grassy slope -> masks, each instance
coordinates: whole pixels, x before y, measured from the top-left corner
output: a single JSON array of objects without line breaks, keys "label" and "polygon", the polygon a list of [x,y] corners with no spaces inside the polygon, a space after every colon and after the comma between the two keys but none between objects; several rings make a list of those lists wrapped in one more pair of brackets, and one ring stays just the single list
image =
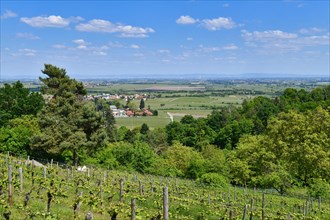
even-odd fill
[{"label": "grassy slope", "polygon": [[[222,217],[228,218],[231,209],[235,219],[241,219],[243,214],[244,206],[253,200],[253,219],[260,219],[262,211],[261,206],[262,191],[230,187],[218,188],[208,188],[198,185],[193,181],[171,178],[166,178],[147,175],[133,174],[117,171],[109,171],[95,168],[91,169],[89,178],[88,172],[82,173],[71,169],[63,169],[55,166],[47,168],[47,179],[43,178],[43,168],[39,168],[18,164],[16,158],[9,158],[9,163],[13,168],[13,180],[14,186],[13,205],[10,209],[6,208],[8,199],[7,190],[7,168],[5,156],[0,155],[0,174],[3,188],[5,193],[0,196],[0,220],[6,210],[11,210],[11,219],[24,219],[35,214],[35,219],[46,219],[47,191],[55,192],[51,205],[51,211],[47,219],[74,219],[73,206],[77,197],[75,192],[82,193],[80,210],[77,214],[77,219],[83,219],[87,211],[92,211],[95,219],[109,219],[109,212],[116,210],[118,214],[118,219],[130,219],[130,202],[132,197],[137,199],[137,219],[148,219],[162,212],[162,189],[166,184],[169,188],[170,219],[204,219],[218,219]],[[295,219],[304,219],[304,206],[308,205],[308,212],[305,219],[330,219],[330,200],[322,200],[321,210],[318,209],[317,200],[310,200],[306,203],[306,197],[295,198],[286,196],[281,196],[269,190],[265,195],[266,201],[265,214],[268,219],[287,219],[288,213]],[[19,181],[17,169],[23,167],[24,179],[23,192],[19,192]],[[123,203],[119,202],[119,178],[124,180],[124,192]],[[23,206],[24,196],[33,188],[27,207]],[[143,186],[144,192],[140,196],[139,189],[139,183],[140,179]],[[32,187],[32,170],[34,174],[34,187]],[[155,192],[150,191],[153,184],[155,188]],[[50,181],[54,181],[54,186],[50,187]],[[82,184],[77,187],[78,179]],[[102,190],[102,197],[99,191]]]}]

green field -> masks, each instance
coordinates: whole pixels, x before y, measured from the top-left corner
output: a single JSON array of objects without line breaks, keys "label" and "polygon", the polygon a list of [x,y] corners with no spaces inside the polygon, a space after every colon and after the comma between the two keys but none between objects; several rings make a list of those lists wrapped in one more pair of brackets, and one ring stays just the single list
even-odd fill
[{"label": "green field", "polygon": [[[151,109],[158,109],[158,116],[146,117],[136,117],[120,118],[116,118],[116,123],[118,127],[125,126],[131,129],[140,126],[145,122],[151,129],[154,128],[165,127],[171,120],[167,113],[172,114],[174,121],[178,121],[185,115],[191,115],[196,118],[201,117],[205,117],[211,113],[213,108],[218,108],[223,106],[232,105],[238,106],[242,103],[244,99],[250,98],[250,96],[237,96],[232,95],[224,97],[187,97],[165,98],[161,98],[147,99],[145,102],[145,106],[150,106]],[[133,100],[132,102],[139,106],[140,100]]]}]

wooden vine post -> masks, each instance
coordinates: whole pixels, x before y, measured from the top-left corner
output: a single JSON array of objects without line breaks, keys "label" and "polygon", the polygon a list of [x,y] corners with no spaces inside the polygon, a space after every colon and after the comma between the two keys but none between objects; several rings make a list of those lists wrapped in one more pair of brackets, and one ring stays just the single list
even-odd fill
[{"label": "wooden vine post", "polygon": [[141,180],[139,180],[139,192],[142,197],[143,194],[143,186]]},{"label": "wooden vine post", "polygon": [[243,214],[242,220],[246,220],[246,215],[248,207],[248,205],[245,205],[244,209]]},{"label": "wooden vine post", "polygon": [[250,205],[250,218],[248,219],[252,220],[253,216],[253,198],[251,198]]},{"label": "wooden vine post", "polygon": [[136,220],[136,202],[135,198],[132,198],[131,203],[131,220]]},{"label": "wooden vine post", "polygon": [[120,202],[123,202],[123,180],[121,177],[120,182],[120,193],[119,198],[120,196]]},{"label": "wooden vine post", "polygon": [[168,196],[168,187],[164,187],[163,192],[163,210],[164,220],[169,220],[169,211]]},{"label": "wooden vine post", "polygon": [[263,193],[262,196],[262,220],[265,220],[265,193]]},{"label": "wooden vine post", "polygon": [[8,199],[9,207],[13,206],[12,205],[12,165],[9,165],[8,172]]},{"label": "wooden vine post", "polygon": [[229,213],[229,220],[233,220],[233,210],[231,209]]},{"label": "wooden vine post", "polygon": [[43,168],[43,176],[46,181],[47,175],[47,169],[45,165]]},{"label": "wooden vine post", "polygon": [[23,190],[23,171],[22,167],[19,167],[18,171],[19,171],[20,186],[20,192],[24,191]]}]

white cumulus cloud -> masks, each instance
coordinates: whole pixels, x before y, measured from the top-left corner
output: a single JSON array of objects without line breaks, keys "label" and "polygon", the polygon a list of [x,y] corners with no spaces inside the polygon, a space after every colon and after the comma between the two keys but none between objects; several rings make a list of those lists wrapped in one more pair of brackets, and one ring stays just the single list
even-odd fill
[{"label": "white cumulus cloud", "polygon": [[213,31],[223,29],[231,29],[235,27],[236,27],[236,25],[234,21],[230,18],[222,17],[218,17],[220,18],[210,19],[203,19],[202,21],[202,25],[207,29]]},{"label": "white cumulus cloud", "polygon": [[145,28],[132,26],[130,25],[116,24],[106,20],[98,19],[94,19],[92,20],[91,20],[86,23],[81,23],[76,26],[76,30],[84,32],[93,32],[114,33],[120,33],[120,37],[136,37],[140,38],[144,37],[148,37],[148,34],[151,33],[156,32],[151,28]]},{"label": "white cumulus cloud", "polygon": [[87,49],[87,45],[91,44],[82,39],[77,39],[72,41],[72,42],[76,44],[77,44],[77,49]]},{"label": "white cumulus cloud", "polygon": [[211,31],[214,31],[222,29],[231,29],[236,27],[238,25],[229,17],[221,17],[210,19],[197,19],[190,17],[192,16],[185,15],[187,16],[180,16],[176,21],[177,24],[188,25],[196,24],[207,29]]},{"label": "white cumulus cloud", "polygon": [[38,28],[47,27],[52,27],[61,28],[69,26],[70,23],[73,22],[77,22],[82,20],[84,19],[80,17],[76,17],[64,18],[60,16],[53,15],[47,16],[40,16],[28,18],[29,17],[23,17],[19,20],[33,27],[40,27]]},{"label": "white cumulus cloud", "polygon": [[176,21],[177,24],[184,24],[182,25],[194,24],[198,22],[198,19],[195,19],[187,15],[188,16],[180,16]]},{"label": "white cumulus cloud", "polygon": [[64,27],[68,26],[70,22],[66,19],[65,19],[60,16],[50,15],[52,16],[46,17],[41,17],[41,16],[29,18],[25,17],[21,18],[21,21],[33,27]]}]

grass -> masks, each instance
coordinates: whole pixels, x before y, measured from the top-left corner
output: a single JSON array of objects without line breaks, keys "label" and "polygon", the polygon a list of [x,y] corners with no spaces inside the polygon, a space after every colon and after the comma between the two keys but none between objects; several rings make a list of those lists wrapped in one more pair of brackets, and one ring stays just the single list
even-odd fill
[{"label": "grass", "polygon": [[[231,105],[239,106],[247,96],[235,96],[231,96],[223,97],[185,97],[167,98],[163,98],[147,99],[145,102],[145,106],[150,106],[151,109],[158,109],[158,116],[146,117],[138,117],[120,118],[116,118],[116,123],[118,127],[125,126],[131,129],[140,126],[145,122],[151,129],[165,127],[171,120],[168,114],[168,112],[173,115],[174,121],[179,121],[185,115],[192,115],[197,118],[200,117],[206,117],[212,112],[211,108],[215,108],[224,106]],[[132,102],[137,106],[139,106],[140,100],[133,100]]]},{"label": "grass", "polygon": [[115,118],[117,127],[125,126],[130,129],[141,126],[144,123],[148,125],[150,129],[165,127],[167,124],[171,122],[171,120],[169,116],[163,111],[158,111],[158,116],[154,116],[146,117],[143,116],[139,117],[133,117]]}]

